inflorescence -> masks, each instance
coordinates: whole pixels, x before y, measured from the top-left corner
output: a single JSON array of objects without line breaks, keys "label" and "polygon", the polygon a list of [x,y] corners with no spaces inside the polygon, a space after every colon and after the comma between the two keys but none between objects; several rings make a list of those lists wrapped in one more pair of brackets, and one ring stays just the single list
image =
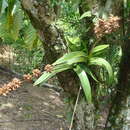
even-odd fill
[{"label": "inflorescence", "polygon": [[12,81],[6,84],[5,83],[1,89],[0,87],[0,95],[4,95],[5,96],[11,91],[15,90],[20,87],[21,87],[22,83],[23,82],[19,79],[18,78],[14,78]]},{"label": "inflorescence", "polygon": [[116,31],[120,26],[119,24],[120,18],[117,16],[110,15],[110,16],[107,20],[101,19],[99,19],[99,22],[95,24],[94,31],[95,34],[97,38],[101,38],[102,37],[106,34],[111,34],[111,33]]},{"label": "inflorescence", "polygon": [[[3,85],[0,89],[0,95],[4,95],[5,96],[11,91],[13,91],[22,86],[23,81],[17,78],[13,78],[13,80],[12,81],[8,83]],[[41,76],[42,72],[38,69],[34,69],[33,71],[32,69],[32,75],[28,73],[29,74],[24,74],[23,76],[23,80],[29,82],[33,82],[33,78],[37,78]],[[46,72],[51,72],[53,70],[53,66],[49,64],[47,64],[44,69]]]}]

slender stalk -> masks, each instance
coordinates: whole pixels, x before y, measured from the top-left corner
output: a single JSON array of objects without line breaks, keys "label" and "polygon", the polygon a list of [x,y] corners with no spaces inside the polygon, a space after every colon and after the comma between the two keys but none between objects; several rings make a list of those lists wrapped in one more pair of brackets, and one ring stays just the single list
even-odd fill
[{"label": "slender stalk", "polygon": [[70,130],[72,130],[73,125],[74,117],[76,110],[79,98],[81,90],[82,89],[81,86],[80,86],[77,97],[76,102],[75,104],[73,113],[70,126],[69,129]]}]

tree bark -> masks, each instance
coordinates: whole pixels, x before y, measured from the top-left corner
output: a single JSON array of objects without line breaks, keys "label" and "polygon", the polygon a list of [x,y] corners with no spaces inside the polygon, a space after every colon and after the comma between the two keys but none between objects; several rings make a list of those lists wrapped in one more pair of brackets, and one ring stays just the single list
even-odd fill
[{"label": "tree bark", "polygon": [[[130,77],[129,79],[130,73],[130,59],[129,61],[130,57],[130,39],[127,39],[124,46],[123,51],[123,55],[121,60],[119,76],[116,92],[116,96],[115,96],[113,101],[112,104],[109,116],[108,118],[107,126],[106,127],[108,126],[108,128],[106,129],[112,129],[113,127],[117,129],[117,130],[123,126],[123,123],[124,117],[120,117],[121,113],[123,109],[126,105],[127,98],[130,92],[130,87],[129,89],[130,83]],[[110,124],[110,125],[109,127],[108,125]]]},{"label": "tree bark", "polygon": [[[22,0],[22,6],[28,15],[30,19],[32,24],[37,31],[43,43],[43,45],[45,52],[44,61],[43,61],[45,66],[47,64],[51,64],[55,61],[61,56],[65,53],[67,52],[67,50],[66,41],[65,41],[63,32],[53,23],[55,23],[56,15],[54,7],[52,7],[50,0],[38,1],[40,0]],[[75,95],[77,94],[79,83],[76,76],[75,76],[74,72],[70,71],[68,71],[57,74],[58,79],[61,84],[61,87],[68,92]],[[43,67],[44,69],[44,66]]]},{"label": "tree bark", "polygon": [[[130,50],[130,38],[129,40],[128,36],[130,33],[130,23],[128,23],[127,19],[124,19],[124,7],[123,7],[122,12],[122,28],[123,36],[125,40],[123,41],[122,50],[122,57],[121,59],[119,72],[118,83],[116,86],[116,93],[113,99],[112,103],[108,117],[105,130],[108,129],[108,130],[115,129],[113,130],[125,129],[123,128],[126,118],[127,114],[125,113],[129,111],[130,110],[126,110],[129,109],[129,105],[130,97],[129,99],[130,87],[129,89],[130,83]],[[130,9],[127,13],[128,13],[128,19],[130,16]],[[123,3],[122,1],[122,7],[123,5]],[[127,125],[128,126],[126,123],[125,126]],[[126,109],[127,106],[128,108]],[[126,11],[125,13],[126,15]],[[124,28],[125,26],[125,30]]]},{"label": "tree bark", "polygon": [[[51,4],[50,0],[43,0],[45,1],[39,0],[22,0],[22,5],[23,9],[28,15],[30,19],[32,24],[37,31],[43,43],[43,46],[45,51],[44,64],[50,64],[52,63],[65,53],[67,52],[67,45],[65,40],[64,39],[64,35],[62,31],[54,24],[56,19],[56,14],[54,9],[55,8],[51,6]],[[80,111],[77,111],[75,117],[78,117],[76,118],[75,119],[74,126],[74,130],[93,130],[93,124],[91,118],[90,120],[86,120],[89,119],[88,115],[91,117],[93,110],[93,106],[87,104],[86,100],[83,100],[84,95],[81,95],[81,99],[80,99],[78,107]],[[57,76],[62,88],[70,94],[72,95],[70,96],[76,96],[78,91],[79,85],[79,81],[77,77],[73,71],[66,71],[58,74],[57,75]],[[90,114],[85,114],[88,112]],[[88,125],[91,124],[91,126]]]}]

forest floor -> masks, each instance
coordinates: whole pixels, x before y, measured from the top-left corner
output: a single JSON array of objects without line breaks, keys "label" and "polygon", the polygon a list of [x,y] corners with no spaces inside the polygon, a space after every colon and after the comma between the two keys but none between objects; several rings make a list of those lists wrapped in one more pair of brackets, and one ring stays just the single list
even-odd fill
[{"label": "forest floor", "polygon": [[[65,119],[65,115],[66,107],[61,97],[60,93],[57,92],[51,89],[43,87],[35,87],[31,84],[26,84],[25,82],[22,87],[12,92],[11,92],[6,96],[0,96],[0,130],[67,130],[68,124],[66,120]],[[4,74],[0,73],[0,85],[1,87],[4,83],[8,83],[12,78],[11,76]]]}]

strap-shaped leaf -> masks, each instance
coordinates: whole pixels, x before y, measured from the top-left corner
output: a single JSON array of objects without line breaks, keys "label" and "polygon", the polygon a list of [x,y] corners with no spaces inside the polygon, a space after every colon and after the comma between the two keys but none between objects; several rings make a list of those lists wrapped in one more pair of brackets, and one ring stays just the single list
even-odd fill
[{"label": "strap-shaped leaf", "polygon": [[67,54],[66,54],[55,62],[54,61],[53,65],[61,64],[67,62],[68,60],[72,60],[73,58],[80,57],[87,57],[86,53],[85,53],[81,51],[74,51],[76,52],[71,52]]},{"label": "strap-shaped leaf", "polygon": [[87,62],[87,61],[86,57],[81,57],[83,56],[79,57],[75,57],[67,61],[66,64],[71,65],[75,64],[76,63]]},{"label": "strap-shaped leaf", "polygon": [[91,11],[86,11],[88,12],[83,13],[81,17],[79,18],[80,20],[86,17],[91,17],[92,15]]},{"label": "strap-shaped leaf", "polygon": [[34,86],[38,85],[38,84],[46,82],[46,81],[58,73],[66,70],[71,68],[72,67],[64,64],[62,65],[57,66],[59,67],[54,68],[52,72],[46,72],[46,71],[35,81]]},{"label": "strap-shaped leaf", "polygon": [[106,49],[110,46],[108,45],[98,45],[100,46],[96,46],[96,47],[92,49],[91,54],[94,55],[100,54]]},{"label": "strap-shaped leaf", "polygon": [[107,70],[109,77],[108,83],[111,84],[113,81],[113,71],[111,66],[105,59],[96,57],[94,58],[90,58],[89,65],[97,65],[103,67]]},{"label": "strap-shaped leaf", "polygon": [[50,73],[44,72],[42,76],[33,84],[36,85],[37,85],[41,83],[41,82],[45,82],[50,78],[58,73],[68,69],[71,69],[73,64],[82,62],[86,62],[86,56],[85,58],[86,54],[84,52],[80,52],[81,51],[77,52],[74,52],[67,54],[66,55],[62,57],[54,63],[53,64],[54,67],[52,72]]},{"label": "strap-shaped leaf", "polygon": [[89,75],[97,82],[99,82],[91,70],[92,69],[90,69],[86,66],[85,65],[81,65],[81,66],[85,71],[88,75]]},{"label": "strap-shaped leaf", "polygon": [[87,99],[88,103],[92,103],[92,101],[91,88],[90,83],[85,71],[85,70],[78,65],[77,65],[76,69],[74,69],[77,74],[79,78],[84,91],[86,99]]}]

